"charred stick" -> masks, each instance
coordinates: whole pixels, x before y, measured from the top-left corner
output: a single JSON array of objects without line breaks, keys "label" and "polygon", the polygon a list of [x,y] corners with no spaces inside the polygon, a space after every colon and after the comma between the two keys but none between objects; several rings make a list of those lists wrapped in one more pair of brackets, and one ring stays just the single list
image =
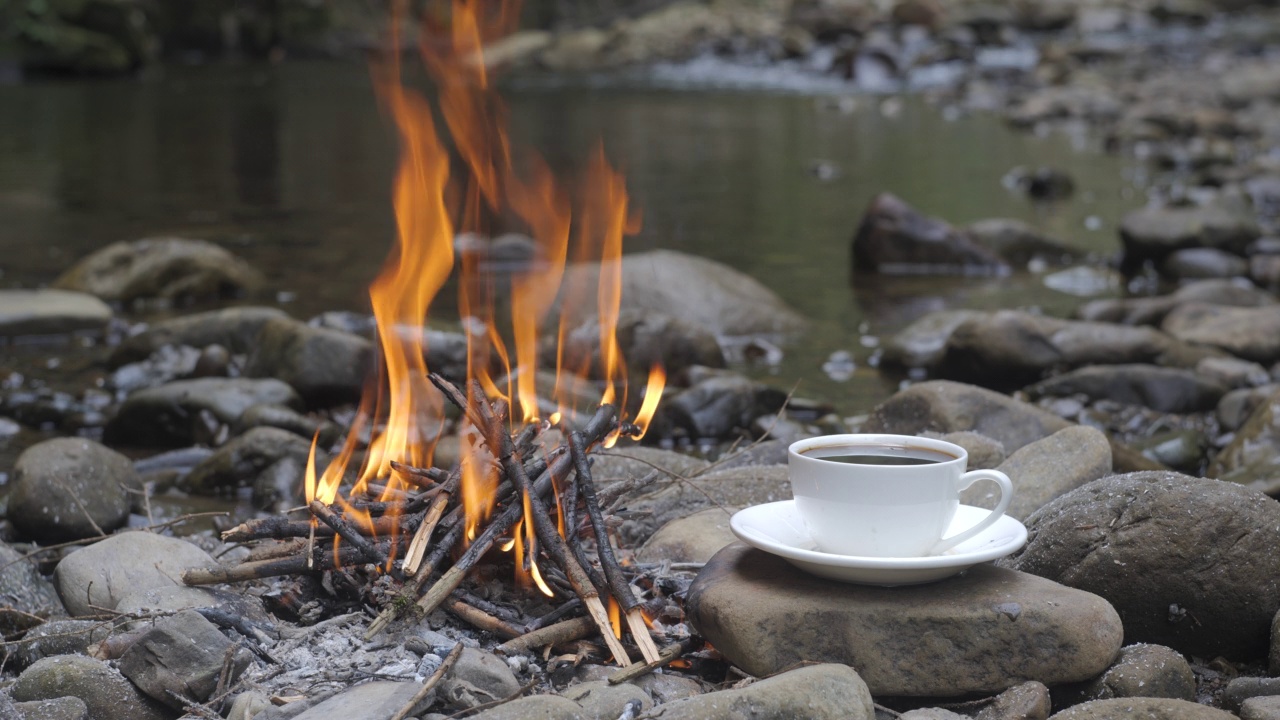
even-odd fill
[{"label": "charred stick", "polygon": [[421,468],[392,460],[390,464],[391,468],[402,475],[407,481],[424,489],[429,489],[446,482],[452,473],[439,468]]},{"label": "charred stick", "polygon": [[522,654],[547,645],[555,645],[585,638],[599,630],[591,616],[581,616],[543,627],[510,640],[497,647],[496,650],[507,655]]},{"label": "charred stick", "polygon": [[386,566],[388,562],[388,556],[358,532],[345,520],[319,500],[313,500],[308,507],[312,513],[344,539],[360,550],[362,555],[376,561],[379,565]]},{"label": "charred stick", "polygon": [[506,640],[516,638],[522,634],[521,630],[511,624],[457,598],[451,596],[441,605],[445,610],[476,628],[493,633]]},{"label": "charred stick", "polygon": [[693,643],[692,639],[685,639],[668,646],[663,649],[656,659],[642,664],[638,663],[615,672],[607,678],[608,685],[615,685],[630,681],[642,676],[658,668],[669,664],[680,657],[689,650]]},{"label": "charred stick", "polygon": [[[373,562],[377,562],[377,558],[366,557],[361,550],[353,546],[340,548],[336,558],[331,551],[320,551],[313,566],[308,563],[309,557],[305,555],[279,559],[248,562],[229,567],[191,568],[182,573],[183,582],[188,585],[203,585],[240,582],[279,576],[304,574],[310,571]],[[385,557],[387,551],[380,548],[379,553]]]},{"label": "charred stick", "polygon": [[603,572],[613,595],[624,611],[629,612],[640,604],[639,600],[635,597],[615,555],[597,498],[590,467],[582,445],[584,439],[575,431],[568,434],[567,440],[570,452],[574,459],[577,476],[577,485],[583,497],[583,503],[592,524],[597,545],[597,551]]},{"label": "charred stick", "polygon": [[545,615],[535,619],[525,625],[526,632],[532,632],[541,628],[557,622],[581,607],[581,600],[575,597],[569,600]]},{"label": "charred stick", "polygon": [[[283,516],[272,516],[248,521],[222,533],[223,542],[244,542],[253,540],[298,538],[307,537],[313,524],[308,520],[289,520]],[[386,536],[398,532],[406,531],[410,522],[408,518],[384,515],[373,518],[370,525],[353,525],[354,530],[362,535]],[[332,537],[335,533],[332,528],[327,526],[316,528],[316,537]]]},{"label": "charred stick", "polygon": [[457,643],[433,673],[424,683],[407,704],[393,715],[389,720],[403,720],[409,716],[419,703],[423,702],[435,687],[453,667],[465,646],[461,643]]}]

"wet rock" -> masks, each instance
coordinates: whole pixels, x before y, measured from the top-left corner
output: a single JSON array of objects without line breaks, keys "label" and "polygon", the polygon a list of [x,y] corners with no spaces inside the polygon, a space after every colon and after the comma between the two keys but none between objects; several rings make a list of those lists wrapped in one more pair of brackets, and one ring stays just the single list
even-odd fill
[{"label": "wet rock", "polygon": [[[536,695],[516,700],[470,716],[474,720],[580,720],[582,707],[567,698],[557,695]],[[315,720],[321,720],[319,716]]]},{"label": "wet rock", "polygon": [[1220,451],[1209,470],[1211,476],[1226,479],[1228,475],[1246,470],[1256,475],[1263,468],[1280,471],[1280,392],[1258,403],[1253,412],[1238,430],[1232,442]]},{"label": "wet rock", "polygon": [[1123,648],[1113,665],[1099,677],[1081,685],[1058,688],[1055,692],[1060,704],[1072,705],[1087,701],[1116,698],[1166,698],[1188,700],[1195,700],[1196,680],[1190,666],[1180,653],[1164,646],[1147,644],[1136,644]]},{"label": "wet rock", "polygon": [[104,438],[108,443],[152,447],[173,447],[191,444],[206,432],[201,414],[206,411],[214,421],[233,426],[248,408],[261,404],[277,404],[296,408],[300,406],[300,398],[288,384],[274,379],[199,378],[179,381],[137,391],[128,397],[104,429]]},{"label": "wet rock", "polygon": [[58,565],[54,573],[54,583],[68,611],[74,615],[97,615],[101,608],[114,609],[119,601],[127,595],[141,590],[178,585],[183,570],[193,567],[206,567],[216,564],[209,555],[191,543],[175,538],[162,536],[143,531],[121,533],[67,555]]},{"label": "wet rock", "polygon": [[1037,681],[1028,681],[1020,684],[1006,690],[996,697],[993,702],[979,712],[974,720],[1043,720],[1049,717],[1051,710],[1050,690],[1044,684]]},{"label": "wet rock", "polygon": [[1248,275],[1249,265],[1245,259],[1237,255],[1215,248],[1185,248],[1171,253],[1160,264],[1160,273],[1178,280],[1243,277]]},{"label": "wet rock", "polygon": [[1276,579],[1280,559],[1264,549],[1280,539],[1280,505],[1262,494],[1231,484],[1166,471],[1109,476],[1055,499],[1028,518],[1028,545],[999,564],[1098,594],[1112,603],[1122,616],[1127,641],[1163,644],[1185,653],[1243,659],[1261,657],[1266,651],[1270,623],[1280,605],[1280,586]]},{"label": "wet rock", "polygon": [[138,300],[159,300],[178,302],[219,299],[247,295],[265,284],[262,274],[243,260],[217,245],[205,241],[179,238],[149,238],[135,241],[114,243],[82,259],[53,282],[56,288],[88,292],[110,302],[129,303]]},{"label": "wet rock", "polygon": [[882,366],[932,369],[943,359],[950,336],[956,328],[967,321],[986,316],[985,312],[961,309],[957,310],[945,310],[929,313],[892,336],[884,345],[884,353],[881,360]]},{"label": "wet rock", "polygon": [[1025,268],[1035,263],[1056,266],[1067,265],[1085,258],[1085,253],[1042,234],[1026,223],[1015,219],[993,218],[976,222],[965,228],[965,232],[979,243],[995,252],[1012,266]]},{"label": "wet rock", "polygon": [[237,488],[251,486],[275,465],[283,461],[292,460],[295,466],[304,468],[311,449],[311,442],[296,434],[273,427],[255,427],[220,448],[206,460],[195,467],[182,481],[183,488],[190,492],[201,494],[218,494],[233,491]]},{"label": "wet rock", "polygon": [[581,716],[586,720],[616,720],[631,706],[633,716],[639,715],[653,707],[653,702],[647,694],[638,687],[625,683],[611,686],[605,679],[570,686],[560,694],[577,703],[580,707]]},{"label": "wet rock", "polygon": [[922,215],[899,198],[883,192],[872,200],[853,239],[853,262],[855,271],[864,273],[964,275],[977,274],[1003,275],[1009,272],[1009,266],[993,252],[975,242],[972,238],[940,220]]},{"label": "wet rock", "polygon": [[[674,316],[723,336],[786,334],[798,332],[807,326],[807,321],[774,293],[754,279],[722,264],[703,258],[674,251],[660,250],[624,255],[621,261],[621,289],[624,307],[642,312],[654,312]],[[572,266],[566,269],[563,287],[597,287],[600,269],[597,262]],[[567,310],[575,319],[575,327],[589,310],[573,308]],[[654,278],[662,278],[662,282],[654,282]]]},{"label": "wet rock", "polygon": [[1162,328],[1171,335],[1187,342],[1219,348],[1239,357],[1268,365],[1280,359],[1280,305],[1271,305],[1253,308],[1230,307],[1203,303],[1186,303],[1172,311],[1163,319]]},{"label": "wet rock", "polygon": [[1261,404],[1280,392],[1280,385],[1268,384],[1253,388],[1243,388],[1232,391],[1223,396],[1216,409],[1216,414],[1223,431],[1235,431],[1241,427]]},{"label": "wet rock", "polygon": [[730,517],[738,508],[711,508],[682,518],[678,518],[667,523],[657,530],[636,552],[636,559],[641,562],[706,562],[718,551],[736,540],[729,526]]},{"label": "wet rock", "polygon": [[967,468],[971,470],[995,468],[1006,460],[1006,453],[1002,443],[979,433],[968,431],[941,434],[929,432],[924,433],[924,437],[934,437],[963,447],[968,455]]},{"label": "wet rock", "polygon": [[450,671],[440,683],[437,690],[448,707],[455,709],[466,709],[512,696],[520,690],[520,684],[507,664],[494,654],[470,648],[464,648]]},{"label": "wet rock", "polygon": [[[1052,684],[1083,680],[1104,671],[1120,648],[1123,629],[1115,612],[1102,598],[1029,575],[985,565],[976,566],[964,575],[925,585],[885,588],[837,583],[804,573],[782,559],[735,543],[714,556],[690,587],[686,607],[691,623],[729,660],[753,675],[767,675],[800,662],[842,662],[856,667],[874,695],[913,696],[947,696],[983,692],[998,692],[1033,677]],[[1020,607],[1013,620],[1007,611],[1012,603]]]},{"label": "wet rock", "polygon": [[1139,364],[1085,367],[1054,377],[1027,388],[1027,392],[1032,398],[1083,395],[1094,401],[1106,399],[1121,403],[1144,406],[1161,412],[1174,413],[1190,413],[1212,410],[1229,388],[1221,384],[1205,378],[1193,371]]},{"label": "wet rock", "polygon": [[[714,334],[705,328],[665,314],[627,309],[620,312],[617,321],[616,335],[619,349],[630,367],[642,376],[656,363],[662,365],[669,376],[679,374],[690,366],[725,367],[725,358]],[[598,317],[592,316],[568,335],[567,345],[563,350],[566,367],[590,368],[591,377],[602,378],[603,372],[600,355],[600,326]],[[544,348],[543,355],[554,363],[557,351],[553,343]]]},{"label": "wet rock", "polygon": [[1147,261],[1159,263],[1174,252],[1185,248],[1206,247],[1242,255],[1249,244],[1261,235],[1255,221],[1246,214],[1220,204],[1204,206],[1176,207],[1149,206],[1131,212],[1122,220],[1120,231],[1124,252],[1122,270],[1130,274]]},{"label": "wet rock", "polygon": [[140,487],[140,480],[128,458],[92,440],[73,438],[58,438],[34,445],[22,453],[14,464],[7,514],[8,518],[23,535],[45,543],[54,543],[90,537],[122,527],[127,522],[130,504],[128,488]]},{"label": "wet rock", "polygon": [[1280,717],[1280,697],[1272,696],[1268,697],[1249,698],[1240,706],[1239,715],[1242,720],[1274,720]]},{"label": "wet rock", "polygon": [[1160,698],[1124,698],[1093,701],[1081,704],[1052,715],[1050,720],[1113,720],[1140,719],[1147,720],[1153,718],[1160,720],[1232,720],[1235,716],[1229,713],[1196,703],[1183,700]]},{"label": "wet rock", "polygon": [[[1006,512],[1009,516],[1022,520],[1054,498],[1110,473],[1112,466],[1112,453],[1109,440],[1100,430],[1086,426],[1072,426],[1022,447],[997,467],[1009,476],[1014,488],[1013,499]],[[961,494],[961,503],[993,509],[999,500],[999,491],[988,483],[977,483]]]},{"label": "wet rock", "polygon": [[221,345],[214,344],[205,347],[200,353],[191,371],[191,377],[228,377],[232,371],[231,365],[232,359],[229,351]]},{"label": "wet rock", "polygon": [[167,345],[158,349],[145,359],[121,365],[110,376],[110,387],[118,392],[131,393],[142,388],[158,386],[171,381],[193,375],[201,356],[201,351],[189,346],[177,346]]},{"label": "wet rock", "polygon": [[258,427],[278,428],[309,440],[319,434],[319,447],[329,447],[342,436],[342,429],[334,423],[322,419],[304,415],[288,407],[277,405],[262,404],[250,407],[241,415],[235,428],[236,434],[243,434],[253,428]]},{"label": "wet rock", "polygon": [[1074,194],[1075,188],[1075,183],[1072,177],[1064,171],[1049,167],[1038,167],[1036,168],[1015,168],[1009,175],[1012,184],[1020,189],[1033,199],[1040,200],[1059,200],[1067,198]]},{"label": "wet rock", "polygon": [[[153,699],[180,711],[193,702],[200,703],[208,700],[218,685],[228,650],[236,644],[195,610],[186,610],[171,616],[154,620],[149,630],[125,651],[117,663],[120,672]],[[239,648],[228,665],[227,682],[234,682],[253,659],[247,649]]]},{"label": "wet rock", "polygon": [[140,692],[116,670],[101,661],[77,655],[64,655],[40,660],[24,671],[10,689],[11,698],[19,702],[33,702],[70,696],[78,698],[87,706],[89,720],[112,720],[125,717],[137,720],[170,720],[174,713]]},{"label": "wet rock", "polygon": [[861,35],[875,19],[876,11],[873,5],[862,0],[798,0],[790,6],[788,23],[804,30],[820,40],[832,40],[844,34]]},{"label": "wet rock", "polygon": [[725,439],[731,437],[736,430],[749,428],[753,420],[761,415],[777,413],[786,402],[786,393],[735,373],[711,374],[661,402],[655,421],[665,426],[682,428],[695,438]]},{"label": "wet rock", "polygon": [[14,703],[13,707],[21,720],[90,720],[88,707],[83,700],[76,697],[67,696],[52,699],[20,703]]},{"label": "wet rock", "polygon": [[625,503],[625,509],[636,517],[625,522],[619,529],[619,534],[628,545],[639,546],[661,526],[675,519],[688,516],[709,507],[742,507],[791,498],[790,484],[785,465],[735,468],[706,473],[686,480],[664,479],[655,484],[651,490],[630,499]]},{"label": "wet rock", "polygon": [[1168,313],[1183,303],[1200,301],[1220,305],[1251,307],[1274,304],[1276,300],[1273,296],[1255,287],[1250,283],[1237,280],[1201,280],[1187,283],[1172,294],[1156,297],[1095,300],[1085,304],[1077,312],[1081,319],[1102,322],[1112,322],[1130,325],[1160,325]]},{"label": "wet rock", "polygon": [[111,309],[96,297],[83,293],[58,290],[0,290],[0,337],[11,338],[19,336],[42,335],[59,335],[80,332],[101,333],[113,316]]},{"label": "wet rock", "polygon": [[321,407],[359,400],[373,359],[373,347],[371,342],[360,336],[329,329],[313,327],[292,319],[272,319],[263,325],[245,367],[245,376],[263,378],[274,377],[291,385],[310,406]]},{"label": "wet rock", "polygon": [[21,670],[44,658],[70,654],[87,655],[89,647],[107,638],[114,631],[111,627],[95,620],[53,619],[29,630],[9,659]]},{"label": "wet rock", "polygon": [[110,362],[114,367],[144,359],[164,346],[187,346],[200,349],[216,344],[228,349],[232,354],[246,354],[252,350],[257,337],[264,325],[271,320],[288,318],[287,314],[277,308],[265,307],[234,307],[183,316],[155,323],[141,332],[124,340],[111,356]]},{"label": "wet rock", "polygon": [[1029,127],[1041,122],[1071,118],[1080,118],[1099,121],[1113,119],[1119,116],[1123,106],[1110,91],[1104,88],[1079,85],[1068,85],[1043,88],[1034,92],[1009,111],[1007,117],[1010,123],[1019,127]]},{"label": "wet rock", "polygon": [[889,433],[915,435],[931,431],[941,433],[973,431],[999,441],[1007,452],[1013,452],[1033,441],[1042,439],[1073,424],[1038,407],[984,388],[948,381],[930,381],[913,385],[899,392],[875,408],[860,431],[870,433]]},{"label": "wet rock", "polygon": [[1228,356],[1222,357],[1209,357],[1202,360],[1195,366],[1195,372],[1205,379],[1232,389],[1266,385],[1270,382],[1270,376],[1265,367],[1255,363]]},{"label": "wet rock", "polygon": [[749,711],[753,720],[786,720],[803,717],[813,720],[873,720],[875,716],[871,695],[866,684],[852,668],[841,664],[828,663],[794,669],[735,690],[723,690],[664,704],[653,710],[665,717],[698,718],[708,720],[734,720]]},{"label": "wet rock", "polygon": [[[409,702],[421,688],[421,684],[416,682],[398,682],[375,680],[371,682],[356,685],[338,694],[312,706],[295,716],[295,720],[332,720],[336,718],[359,718],[363,720],[389,720]],[[421,712],[424,703],[420,703],[417,711]]]}]

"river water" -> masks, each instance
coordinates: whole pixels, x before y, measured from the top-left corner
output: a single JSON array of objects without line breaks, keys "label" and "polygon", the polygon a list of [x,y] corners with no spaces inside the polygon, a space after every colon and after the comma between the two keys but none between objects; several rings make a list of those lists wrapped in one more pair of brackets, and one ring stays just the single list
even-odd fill
[{"label": "river water", "polygon": [[[625,171],[629,191],[643,212],[643,230],[626,245],[629,251],[668,247],[713,258],[752,275],[813,320],[813,331],[788,348],[780,365],[749,370],[801,395],[830,401],[844,414],[863,413],[895,388],[868,365],[878,339],[928,310],[944,307],[1038,307],[1055,314],[1067,313],[1080,298],[1045,287],[1042,277],[1025,273],[1001,280],[901,281],[850,278],[848,245],[868,200],[880,191],[892,191],[926,212],[959,224],[994,216],[1024,219],[1046,233],[1103,257],[1115,251],[1119,216],[1143,201],[1131,167],[1066,134],[1039,137],[1011,130],[993,115],[954,113],[917,98],[769,90],[734,90],[636,77],[613,81],[512,82],[506,92],[515,138],[538,148],[556,168],[572,178],[599,137],[612,161]],[[280,65],[220,65],[164,69],[141,79],[31,83],[0,88],[0,287],[32,287],[47,283],[77,258],[112,241],[167,234],[203,238],[224,244],[266,271],[275,294],[269,300],[304,318],[326,310],[366,310],[365,289],[383,261],[395,230],[388,197],[396,149],[393,128],[377,107],[365,68],[353,64],[292,62]],[[1038,206],[1001,182],[1018,165],[1050,165],[1073,175],[1079,191],[1068,201]],[[832,353],[849,351],[858,367],[849,379],[832,378],[822,367]],[[30,367],[31,358],[5,348],[1,368]],[[813,164],[836,170],[834,178],[819,178]]]}]

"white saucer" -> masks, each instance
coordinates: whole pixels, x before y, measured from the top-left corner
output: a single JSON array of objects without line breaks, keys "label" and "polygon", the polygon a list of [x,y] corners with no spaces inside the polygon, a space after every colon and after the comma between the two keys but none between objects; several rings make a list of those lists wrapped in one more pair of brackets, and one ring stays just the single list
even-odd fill
[{"label": "white saucer", "polygon": [[[782,557],[801,570],[823,577],[845,582],[885,586],[927,583],[955,575],[975,565],[1009,555],[1023,546],[1027,538],[1027,530],[1021,522],[1006,515],[978,535],[937,556],[900,558],[848,556],[826,553],[818,550],[795,506],[794,499],[754,506],[741,510],[731,518],[731,529],[738,538],[756,548]],[[947,534],[953,534],[978,523],[990,510],[961,504]]]}]

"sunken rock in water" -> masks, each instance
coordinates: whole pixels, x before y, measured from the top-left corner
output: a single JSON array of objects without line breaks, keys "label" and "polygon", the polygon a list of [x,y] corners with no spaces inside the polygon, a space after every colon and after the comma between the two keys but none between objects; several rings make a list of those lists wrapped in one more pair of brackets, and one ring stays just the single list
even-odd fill
[{"label": "sunken rock in water", "polygon": [[1168,314],[1162,324],[1164,330],[1183,341],[1218,348],[1241,358],[1269,365],[1280,359],[1280,305],[1246,308],[1215,305],[1204,303],[1186,303]]},{"label": "sunken rock in water", "polygon": [[[1014,487],[1013,498],[1006,512],[1009,516],[1022,520],[1054,498],[1110,473],[1112,468],[1112,454],[1110,442],[1100,430],[1086,426],[1072,426],[1022,447],[997,467],[1008,475]],[[964,504],[993,509],[999,500],[999,490],[990,483],[980,482],[963,492],[960,499]]]},{"label": "sunken rock in water", "polygon": [[253,350],[253,344],[264,325],[274,319],[287,319],[288,315],[278,308],[264,307],[235,307],[188,315],[157,322],[141,332],[124,340],[111,356],[110,361],[113,367],[145,359],[164,346],[187,346],[200,349],[216,344],[228,349],[232,354],[245,354]]},{"label": "sunken rock in water", "polygon": [[1098,594],[1113,604],[1122,616],[1127,641],[1157,643],[1200,656],[1251,659],[1266,655],[1271,622],[1280,604],[1280,558],[1272,550],[1280,541],[1280,504],[1262,494],[1234,484],[1165,472],[1140,472],[1103,478],[1055,499],[1028,518],[1028,545],[999,564]]},{"label": "sunken rock in water", "polygon": [[1065,265],[1084,259],[1084,253],[1057,240],[1044,235],[1023,221],[1005,218],[993,218],[976,222],[968,226],[964,231],[979,243],[992,250],[1013,266],[1025,268],[1034,261],[1051,265]]},{"label": "sunken rock in water", "polygon": [[257,338],[245,368],[246,377],[273,377],[284,381],[294,388],[310,406],[320,407],[359,400],[373,357],[373,344],[364,337],[336,330],[311,326],[296,320],[280,318],[271,320],[264,324]]},{"label": "sunken rock in water", "polygon": [[279,463],[292,461],[292,466],[305,467],[311,446],[310,440],[285,430],[272,427],[255,427],[224,445],[190,471],[181,484],[187,491],[200,494],[217,494],[235,490],[237,487],[252,486],[257,479]]},{"label": "sunken rock in water", "polygon": [[34,626],[43,627],[41,621],[64,614],[62,605],[52,584],[41,575],[35,562],[23,558],[21,554],[6,544],[0,543],[0,590],[0,630],[7,638]]},{"label": "sunken rock in water", "polygon": [[15,462],[13,479],[10,485],[8,517],[21,534],[43,542],[53,543],[90,537],[122,527],[128,520],[130,500],[127,488],[137,488],[141,485],[132,462],[124,456],[92,440],[76,438],[58,438],[37,444],[24,451]]},{"label": "sunken rock in water", "polygon": [[733,468],[706,473],[687,480],[665,478],[654,485],[654,489],[631,499],[626,504],[626,509],[635,514],[636,518],[626,521],[618,530],[625,542],[633,546],[640,545],[663,524],[710,507],[743,507],[775,501],[790,499],[792,495],[786,466],[758,466]]},{"label": "sunken rock in water", "polygon": [[0,295],[0,337],[65,334],[82,331],[101,332],[112,318],[112,310],[96,297],[83,293],[60,290],[1,290]]},{"label": "sunken rock in water", "polygon": [[1100,322],[1113,322],[1131,325],[1159,325],[1172,309],[1189,302],[1204,302],[1221,305],[1244,307],[1253,307],[1276,304],[1275,297],[1246,281],[1234,280],[1204,280],[1187,283],[1171,294],[1155,297],[1143,297],[1094,300],[1080,307],[1077,312],[1081,319]]},{"label": "sunken rock in water", "polygon": [[19,702],[41,701],[69,696],[79,698],[88,708],[88,720],[117,720],[124,717],[133,720],[168,720],[176,714],[143,694],[116,670],[105,663],[95,659],[77,655],[65,655],[40,660],[25,670],[10,689],[11,698]]},{"label": "sunken rock in water", "polygon": [[90,720],[89,709],[83,700],[69,696],[45,700],[17,703],[12,704],[21,720]]},{"label": "sunken rock in water", "polygon": [[852,241],[854,270],[866,273],[874,272],[924,274],[984,274],[1003,275],[1009,273],[1009,266],[996,253],[977,243],[969,236],[941,220],[923,215],[895,195],[883,193],[873,198]]},{"label": "sunken rock in water", "polygon": [[287,383],[273,379],[200,378],[175,382],[138,391],[129,396],[106,426],[104,436],[108,443],[154,447],[174,447],[192,444],[204,432],[202,414],[207,414],[216,422],[234,425],[248,408],[260,404],[276,404],[300,408],[300,397]]},{"label": "sunken rock in water", "polygon": [[565,689],[561,694],[577,703],[581,709],[581,716],[586,720],[615,720],[624,714],[628,707],[633,708],[631,716],[637,716],[653,707],[653,700],[639,687],[626,683],[611,685],[605,680],[598,680],[573,685]]},{"label": "sunken rock in water", "polygon": [[887,588],[845,584],[805,574],[782,559],[735,543],[713,557],[690,588],[686,607],[692,624],[729,660],[753,675],[767,675],[801,662],[842,662],[857,668],[874,695],[939,696],[997,692],[1031,679],[1050,684],[1087,680],[1106,669],[1120,648],[1123,629],[1114,609],[1102,598],[1027,574],[984,565],[975,566],[964,575],[925,585]]},{"label": "sunken rock in water", "polygon": [[721,549],[736,540],[729,523],[732,515],[738,508],[734,507],[715,507],[670,521],[657,530],[636,552],[636,559],[642,562],[706,562]]},{"label": "sunken rock in water", "polygon": [[1050,720],[1236,720],[1236,716],[1230,713],[1185,700],[1161,698],[1120,698],[1087,702],[1052,715]]},{"label": "sunken rock in water", "polygon": [[174,615],[154,620],[149,630],[126,650],[117,663],[120,672],[153,699],[180,710],[192,702],[204,702],[213,694],[226,663],[227,669],[226,681],[233,683],[247,667],[252,659],[248,650],[243,648],[233,652],[232,659],[227,661],[228,650],[236,645],[199,613],[192,610],[185,610]]},{"label": "sunken rock in water", "polygon": [[659,705],[651,713],[668,718],[696,718],[700,720],[735,720],[746,717],[756,720],[793,720],[798,717],[813,720],[873,720],[876,716],[868,686],[854,669],[843,664],[825,663],[792,670],[751,684],[739,689],[718,691]]},{"label": "sunken rock in water", "polygon": [[1116,698],[1144,697],[1194,700],[1196,687],[1195,677],[1188,662],[1176,651],[1160,645],[1136,644],[1123,648],[1115,663],[1101,676],[1081,685],[1061,687],[1055,690],[1060,704],[1070,705],[1085,701]]},{"label": "sunken rock in water", "polygon": [[447,706],[458,710],[471,708],[515,695],[520,689],[520,684],[507,664],[494,654],[471,648],[464,648],[450,671],[440,683],[437,690]]},{"label": "sunken rock in water", "polygon": [[87,292],[108,301],[128,303],[137,300],[157,299],[171,301],[219,299],[243,295],[259,288],[264,284],[264,276],[245,261],[217,245],[205,241],[179,238],[150,238],[129,242],[114,243],[82,259],[54,282],[54,287]]},{"label": "sunken rock in water", "polygon": [[1211,247],[1242,255],[1250,243],[1260,236],[1259,228],[1250,215],[1221,204],[1213,204],[1199,207],[1167,207],[1149,206],[1130,212],[1121,222],[1120,233],[1124,251],[1122,268],[1127,272],[1140,266],[1145,260],[1160,262],[1177,250],[1194,247]]},{"label": "sunken rock in water", "polygon": [[422,684],[415,682],[397,682],[376,680],[352,687],[309,708],[293,717],[298,720],[389,720],[412,700]]},{"label": "sunken rock in water", "polygon": [[208,554],[193,544],[180,539],[143,532],[124,532],[69,554],[57,566],[54,573],[55,586],[68,611],[74,615],[95,615],[102,611],[95,608],[114,609],[119,601],[129,594],[147,589],[178,585],[183,570],[194,567],[209,567],[216,563]]},{"label": "sunken rock in water", "polygon": [[1107,399],[1126,404],[1139,405],[1167,413],[1188,413],[1208,411],[1214,408],[1228,389],[1224,384],[1204,377],[1195,371],[1144,364],[1117,365],[1085,367],[1045,380],[1026,389],[1031,398],[1083,395],[1094,401]]}]

